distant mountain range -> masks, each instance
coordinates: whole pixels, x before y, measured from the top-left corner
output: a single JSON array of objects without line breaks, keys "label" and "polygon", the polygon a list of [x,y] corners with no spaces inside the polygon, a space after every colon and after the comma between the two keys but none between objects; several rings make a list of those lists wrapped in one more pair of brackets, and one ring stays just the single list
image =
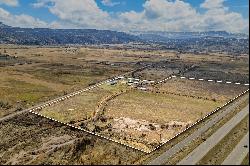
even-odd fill
[{"label": "distant mountain range", "polygon": [[130,34],[138,37],[145,42],[159,44],[163,49],[176,50],[180,52],[200,53],[217,52],[230,54],[237,55],[245,54],[249,54],[249,35],[245,34],[241,34],[229,33],[225,31],[220,31],[198,32],[160,32],[156,31],[140,32],[130,32]]},{"label": "distant mountain range", "polygon": [[196,38],[197,39],[210,37],[217,38],[215,37],[226,38],[247,39],[249,38],[249,35],[238,33],[229,33],[225,31],[217,31],[199,32],[169,32],[151,31],[144,32],[138,31],[133,31],[129,33],[140,37],[141,39],[150,41],[163,42],[168,41],[172,39],[179,40],[192,39]]},{"label": "distant mountain range", "polygon": [[139,37],[121,32],[112,31],[108,30],[83,29],[58,29],[36,28],[27,28],[11,27],[4,24],[0,22],[0,43],[18,44],[31,45],[42,45],[75,44],[117,44],[140,41]]},{"label": "distant mountain range", "polygon": [[0,23],[0,28],[11,28],[11,27],[6,25],[1,22]]},{"label": "distant mountain range", "polygon": [[233,54],[249,54],[249,36],[245,34],[235,34],[222,31],[196,32],[165,32],[153,31],[143,32],[135,31],[127,33],[107,30],[83,29],[59,29],[37,28],[26,28],[12,27],[4,24],[0,22],[0,43],[12,44],[31,45],[57,45],[76,44],[80,45],[99,44],[124,44],[132,42],[136,43],[140,42],[141,43],[151,44],[154,43],[162,46],[160,48],[167,49],[176,50],[182,52],[227,52]]}]

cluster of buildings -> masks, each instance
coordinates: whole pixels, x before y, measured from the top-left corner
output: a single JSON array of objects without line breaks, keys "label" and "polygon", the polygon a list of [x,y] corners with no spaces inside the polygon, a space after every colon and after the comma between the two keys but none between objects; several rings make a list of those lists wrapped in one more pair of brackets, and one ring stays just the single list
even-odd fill
[{"label": "cluster of buildings", "polygon": [[120,78],[119,76],[117,80],[114,80],[109,83],[111,85],[115,85],[119,83],[128,85],[129,86],[133,88],[136,88],[142,90],[146,90],[144,91],[148,90],[148,88],[149,86],[154,84],[155,82],[156,81],[146,80],[141,80],[138,78],[128,78],[121,76]]}]

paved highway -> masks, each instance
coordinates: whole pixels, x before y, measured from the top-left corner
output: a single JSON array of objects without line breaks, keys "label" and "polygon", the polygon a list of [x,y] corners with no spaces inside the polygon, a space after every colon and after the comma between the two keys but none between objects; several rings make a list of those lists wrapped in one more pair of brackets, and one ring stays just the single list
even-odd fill
[{"label": "paved highway", "polygon": [[182,160],[176,165],[193,165],[197,163],[214,147],[224,138],[227,134],[249,114],[249,105],[243,109],[238,113],[231,119],[225,124],[220,128],[213,134],[204,142],[195,149]]},{"label": "paved highway", "polygon": [[199,137],[211,127],[218,122],[225,116],[232,111],[235,110],[238,105],[245,101],[248,97],[249,96],[245,95],[241,97],[240,100],[236,101],[232,103],[227,107],[226,107],[218,112],[214,118],[210,120],[200,128],[187,137],[181,141],[165,152],[157,158],[148,163],[148,165],[160,165],[167,164],[167,162],[170,158],[171,157],[177,153],[182,149],[188,144],[192,142],[195,139]]},{"label": "paved highway", "polygon": [[224,161],[222,164],[223,165],[241,165],[242,162],[249,152],[249,132],[248,132],[237,145],[234,149]]}]

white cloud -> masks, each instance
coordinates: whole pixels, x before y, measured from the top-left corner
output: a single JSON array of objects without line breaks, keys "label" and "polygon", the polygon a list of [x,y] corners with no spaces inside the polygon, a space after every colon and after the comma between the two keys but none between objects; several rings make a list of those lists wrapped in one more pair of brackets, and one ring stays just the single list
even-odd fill
[{"label": "white cloud", "polygon": [[28,15],[23,14],[19,15],[14,15],[5,10],[1,8],[0,9],[0,19],[4,24],[16,27],[32,27],[30,28],[39,27],[46,27],[48,26],[47,23],[33,17]]},{"label": "white cloud", "polygon": [[[183,30],[187,31],[192,29],[194,21],[196,20],[199,15],[189,4],[182,1],[176,0],[178,1],[156,0],[150,0],[146,1],[144,5],[143,4],[144,9],[143,11],[138,13],[133,11],[120,14],[120,18],[124,21],[126,21],[133,31],[134,30],[149,30],[172,31],[183,31]],[[186,26],[189,22],[191,26]]]},{"label": "white cloud", "polygon": [[35,8],[39,8],[44,7],[46,6],[46,2],[47,3],[50,1],[42,0],[44,1],[40,0],[35,3],[30,4]]},{"label": "white cloud", "polygon": [[102,0],[101,3],[106,6],[112,7],[120,4],[120,2],[114,2],[111,0]]},{"label": "white cloud", "polygon": [[95,28],[100,29],[104,27],[106,27],[102,24],[108,25],[110,17],[108,13],[104,11],[99,8],[94,0],[84,0],[86,1],[78,0],[40,0],[36,2],[38,3],[33,4],[33,7],[47,7],[52,14],[56,15],[59,19],[58,21],[52,23],[53,27],[70,28]]},{"label": "white cloud", "polygon": [[223,2],[224,4],[224,0],[205,0],[204,3],[201,4],[200,7],[208,9],[220,8],[224,7]]},{"label": "white cloud", "polygon": [[[108,29],[122,31],[138,30],[145,31],[198,31],[221,30],[232,32],[240,32],[249,33],[249,23],[248,19],[244,19],[240,13],[230,11],[224,4],[224,0],[205,0],[199,7],[206,11],[202,13],[199,12],[188,3],[182,0],[146,0],[143,5],[143,9],[141,12],[131,11],[119,13],[109,13],[99,8],[95,0],[37,0],[37,2],[33,4],[33,7],[46,7],[53,14],[59,18],[50,24],[26,15],[19,16],[11,15],[10,19],[5,19],[6,22],[16,22],[20,25],[46,26],[56,28],[83,28]],[[111,0],[103,0],[102,3],[113,3]],[[25,24],[17,20],[22,20],[28,24]]]},{"label": "white cloud", "polygon": [[161,18],[165,20],[172,20],[190,17],[195,15],[196,13],[196,11],[187,3],[178,0],[174,2],[170,1],[162,0],[148,0],[150,1],[146,1],[146,2],[144,5],[145,16],[150,19],[156,17]]},{"label": "white cloud", "polygon": [[244,32],[248,33],[249,21],[245,19],[238,13],[229,11],[227,7],[223,5],[224,0],[208,0],[204,1],[201,5],[202,8],[205,8],[205,13],[200,13],[194,9],[191,5],[183,1],[178,0],[174,1],[166,0],[147,0],[143,6],[145,9],[141,12],[137,12],[133,11],[122,13],[121,12],[120,17],[127,25],[128,29],[137,30],[150,30],[173,31],[198,31],[221,30],[225,30],[231,32]]},{"label": "white cloud", "polygon": [[4,4],[8,6],[17,7],[19,5],[19,1],[17,0],[0,0],[0,5],[3,4]]},{"label": "white cloud", "polygon": [[229,9],[223,5],[225,0],[206,0],[205,2],[201,4],[201,7],[207,9],[207,11],[203,14],[202,18],[201,23],[205,30],[225,30],[231,32],[242,32],[249,33],[249,21],[248,19],[244,19],[239,13],[229,11]]}]

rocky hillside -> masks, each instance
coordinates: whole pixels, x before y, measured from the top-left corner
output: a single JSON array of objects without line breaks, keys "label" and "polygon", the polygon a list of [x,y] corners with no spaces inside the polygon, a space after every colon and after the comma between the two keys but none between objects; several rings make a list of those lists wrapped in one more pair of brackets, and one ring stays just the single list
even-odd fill
[{"label": "rocky hillside", "polygon": [[0,43],[16,44],[33,45],[47,45],[70,44],[118,44],[139,41],[138,37],[121,32],[112,31],[108,30],[83,29],[58,29],[36,28],[26,28],[10,27],[1,23],[0,24]]}]

